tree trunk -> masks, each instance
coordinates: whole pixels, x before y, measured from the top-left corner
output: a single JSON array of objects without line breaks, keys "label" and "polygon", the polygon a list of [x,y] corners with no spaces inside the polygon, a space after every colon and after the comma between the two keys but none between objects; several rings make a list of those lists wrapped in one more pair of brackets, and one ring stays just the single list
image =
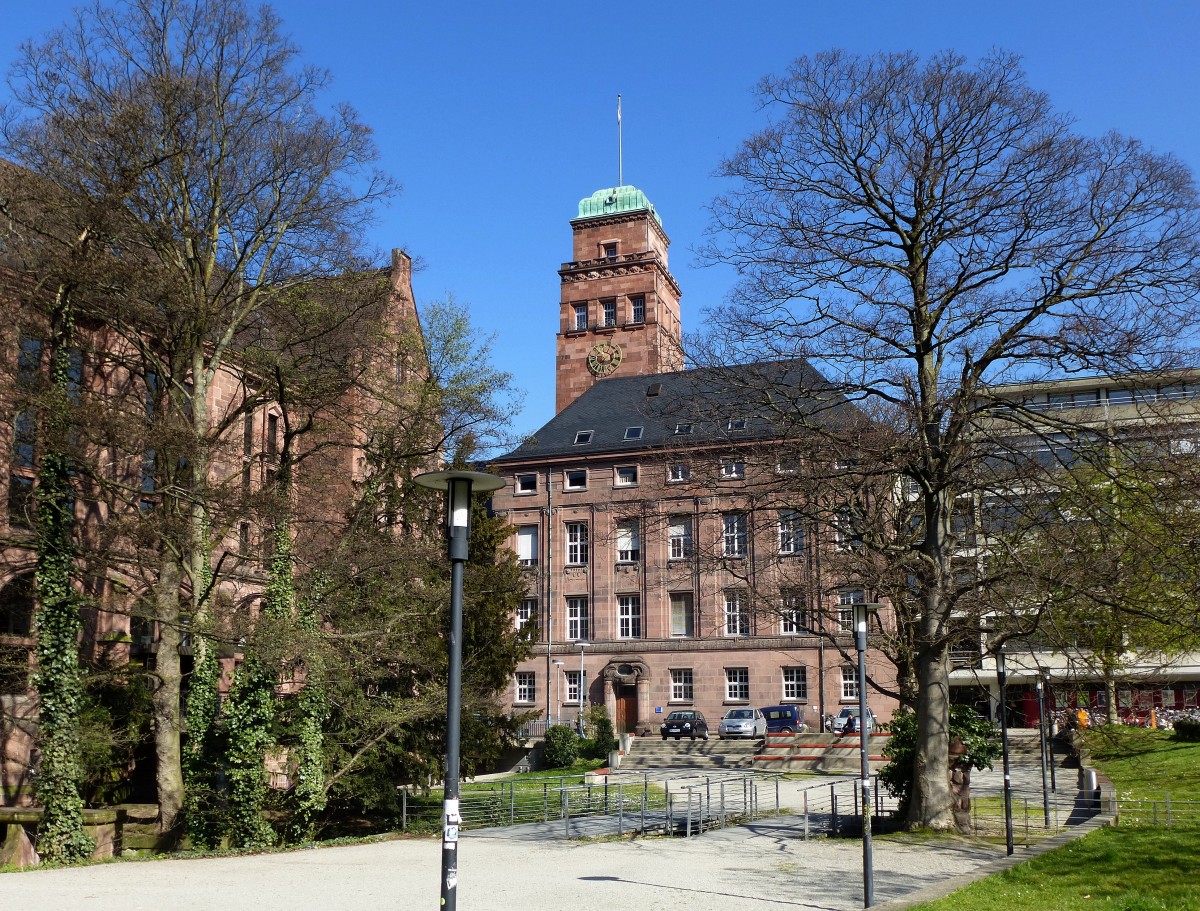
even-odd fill
[{"label": "tree trunk", "polygon": [[949,676],[946,648],[922,648],[917,657],[918,673],[922,685],[917,695],[917,737],[912,794],[908,822],[914,827],[938,830],[956,830],[950,777],[949,734]]},{"label": "tree trunk", "polygon": [[180,706],[182,675],[179,648],[181,642],[179,601],[181,572],[173,556],[166,552],[162,558],[161,570],[155,593],[157,618],[159,622],[159,639],[155,665],[155,685],[152,695],[156,765],[156,784],[159,807],[159,833],[166,835],[175,834],[184,799],[181,744],[181,713]]}]

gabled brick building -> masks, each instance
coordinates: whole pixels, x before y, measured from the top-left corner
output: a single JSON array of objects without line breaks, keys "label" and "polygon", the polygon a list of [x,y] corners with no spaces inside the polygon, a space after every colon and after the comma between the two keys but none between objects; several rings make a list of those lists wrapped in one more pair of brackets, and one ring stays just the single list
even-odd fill
[{"label": "gabled brick building", "polygon": [[[820,726],[820,717],[858,699],[850,665],[849,605],[867,594],[822,572],[822,553],[839,547],[834,528],[813,526],[787,505],[789,465],[778,456],[779,429],[768,410],[751,408],[739,392],[740,378],[797,387],[816,385],[817,373],[802,362],[751,366],[729,370],[683,370],[678,285],[668,270],[668,240],[657,213],[640,190],[627,186],[604,189],[581,201],[572,225],[574,259],[562,265],[556,372],[558,414],[526,443],[491,465],[508,483],[492,504],[517,530],[512,544],[528,573],[528,592],[517,622],[539,624],[538,652],[517,669],[512,696],[513,712],[534,712],[551,722],[573,717],[588,703],[604,703],[619,732],[657,733],[658,725],[675,706],[703,710],[713,728],[727,707],[797,703],[811,729]],[[825,420],[842,420],[855,413],[845,401],[825,401]],[[870,670],[886,681],[890,669],[872,657]],[[872,694],[877,714],[891,715],[886,701]]]}]

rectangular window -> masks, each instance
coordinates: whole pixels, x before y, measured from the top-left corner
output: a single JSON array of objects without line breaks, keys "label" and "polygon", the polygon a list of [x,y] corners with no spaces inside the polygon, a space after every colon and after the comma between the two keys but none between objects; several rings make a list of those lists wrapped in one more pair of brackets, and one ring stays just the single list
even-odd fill
[{"label": "rectangular window", "polygon": [[724,592],[725,635],[729,636],[748,636],[750,632],[750,620],[748,599],[746,593],[738,590]]},{"label": "rectangular window", "polygon": [[589,561],[589,529],[587,523],[571,522],[566,524],[567,538],[567,565],[586,565]]},{"label": "rectangular window", "polygon": [[782,555],[797,555],[803,552],[804,535],[800,512],[790,509],[778,510],[778,552]]},{"label": "rectangular window", "polygon": [[34,503],[33,492],[34,483],[31,477],[15,474],[10,474],[9,479],[8,502],[7,506],[10,523],[16,526],[25,527],[32,527]]},{"label": "rectangular window", "polygon": [[641,638],[642,632],[640,595],[623,595],[618,597],[618,629],[620,638]]},{"label": "rectangular window", "polygon": [[638,324],[645,322],[645,297],[640,295],[629,297],[630,303],[630,322]]},{"label": "rectangular window", "polygon": [[639,525],[637,520],[623,520],[617,524],[616,534],[617,544],[617,562],[638,562],[640,558],[640,544]]},{"label": "rectangular window", "polygon": [[577,331],[587,330],[587,303],[574,304],[573,311],[573,329]]},{"label": "rectangular window", "polygon": [[67,396],[71,402],[78,404],[82,390],[84,365],[84,354],[81,348],[73,347],[68,351],[67,386]]},{"label": "rectangular window", "polygon": [[43,347],[40,339],[23,335],[19,340],[17,363],[18,385],[25,390],[33,389],[38,383],[41,365]]},{"label": "rectangular window", "polygon": [[517,528],[517,553],[519,564],[525,567],[534,567],[538,565],[539,548],[538,543],[538,525],[523,525]]},{"label": "rectangular window", "polygon": [[691,702],[694,698],[693,670],[688,668],[670,670],[671,678],[671,693],[670,698],[672,702]]},{"label": "rectangular window", "polygon": [[857,673],[857,669],[852,665],[848,664],[841,667],[841,701],[857,700],[859,697],[859,691]]},{"label": "rectangular window", "polygon": [[266,452],[269,458],[275,458],[278,454],[279,441],[278,437],[279,427],[279,416],[275,414],[269,414],[267,418],[266,441]]},{"label": "rectangular window", "polygon": [[584,490],[587,486],[587,474],[586,470],[570,470],[565,472],[564,487],[567,490]]},{"label": "rectangular window", "polygon": [[782,667],[782,698],[786,701],[806,702],[808,698],[807,688],[806,667]]},{"label": "rectangular window", "polygon": [[852,632],[854,627],[854,612],[853,605],[865,603],[865,591],[861,589],[841,589],[838,594],[838,622],[840,631]]},{"label": "rectangular window", "polygon": [[618,246],[616,242],[610,242],[602,245],[602,254],[603,258],[611,262],[617,260],[618,250]]},{"label": "rectangular window", "polygon": [[676,483],[686,481],[690,479],[690,469],[688,465],[683,463],[677,463],[669,466],[668,481]]},{"label": "rectangular window", "polygon": [[724,480],[741,479],[745,477],[745,466],[744,461],[727,459],[721,461],[720,468],[720,478]]},{"label": "rectangular window", "polygon": [[524,628],[528,624],[536,622],[537,614],[537,599],[533,598],[524,598],[518,606],[516,616],[516,628],[519,630]]},{"label": "rectangular window", "polygon": [[747,427],[747,422],[745,418],[736,418],[728,420],[727,424],[727,430],[735,432],[745,431]]},{"label": "rectangular window", "polygon": [[782,633],[787,634],[796,634],[809,632],[811,628],[809,622],[808,612],[803,605],[803,599],[800,594],[793,592],[783,592],[781,600]]},{"label": "rectangular window", "polygon": [[1172,688],[1163,688],[1160,692],[1160,706],[1167,709],[1173,709],[1175,706],[1175,690]]},{"label": "rectangular window", "polygon": [[725,513],[722,518],[723,524],[723,557],[745,557],[747,552],[747,517],[745,513]]},{"label": "rectangular window", "polygon": [[616,303],[615,299],[606,299],[601,302],[603,317],[603,327],[610,328],[616,326]]},{"label": "rectangular window", "polygon": [[669,519],[668,531],[669,559],[689,559],[692,555],[693,545],[692,520],[691,516],[674,516]]},{"label": "rectangular window", "polygon": [[582,596],[567,597],[567,638],[574,641],[582,641],[587,640],[589,633],[589,622],[588,599]]},{"label": "rectangular window", "polygon": [[582,672],[579,670],[564,670],[565,681],[564,704],[580,704],[581,700],[581,685]]},{"label": "rectangular window", "polygon": [[630,426],[632,427],[627,427],[624,433],[624,440],[628,441],[641,439],[642,437],[644,428],[641,426]]},{"label": "rectangular window", "polygon": [[251,552],[250,529],[249,523],[243,522],[239,523],[238,534],[238,540],[239,554],[243,556],[248,556]]},{"label": "rectangular window", "polygon": [[36,435],[36,412],[32,409],[26,409],[17,413],[14,420],[13,467],[30,469],[34,468],[34,459]]},{"label": "rectangular window", "polygon": [[516,492],[519,494],[531,494],[537,492],[537,486],[538,474],[521,474],[516,476]]},{"label": "rectangular window", "polygon": [[245,415],[243,422],[243,455],[246,459],[254,455],[254,415],[251,413]]},{"label": "rectangular window", "polygon": [[694,623],[693,594],[690,592],[670,593],[671,627],[671,637],[692,637],[694,633]]},{"label": "rectangular window", "polygon": [[576,433],[574,440],[574,445],[584,445],[589,444],[592,440],[593,434],[593,430],[581,430]]},{"label": "rectangular window", "polygon": [[726,680],[726,690],[725,697],[726,701],[741,702],[748,702],[750,697],[748,668],[744,667],[725,668]]},{"label": "rectangular window", "polygon": [[616,486],[636,486],[638,482],[638,468],[635,466],[625,466],[616,468],[616,478],[615,482]]},{"label": "rectangular window", "polygon": [[536,676],[534,672],[516,672],[516,687],[515,702],[523,704],[533,704],[536,700]]},{"label": "rectangular window", "polygon": [[675,435],[689,435],[693,433],[693,423],[678,423],[675,428]]},{"label": "rectangular window", "polygon": [[834,538],[837,549],[844,552],[848,551],[859,552],[862,548],[861,522],[858,515],[851,507],[843,507],[836,512],[834,518]]}]

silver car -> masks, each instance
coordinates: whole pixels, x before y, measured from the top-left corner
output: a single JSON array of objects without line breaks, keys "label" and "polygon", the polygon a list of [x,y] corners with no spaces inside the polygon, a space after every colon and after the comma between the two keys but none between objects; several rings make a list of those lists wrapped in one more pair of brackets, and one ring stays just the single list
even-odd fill
[{"label": "silver car", "polygon": [[[833,732],[839,734],[857,733],[859,729],[859,709],[856,705],[852,707],[844,707],[838,715],[832,719],[831,727]],[[867,724],[867,734],[874,733],[878,726],[877,720],[872,710],[868,709]]]},{"label": "silver car", "polygon": [[753,738],[765,736],[767,728],[766,718],[758,708],[738,708],[727,711],[720,722],[718,728],[718,734],[721,739],[742,737]]}]

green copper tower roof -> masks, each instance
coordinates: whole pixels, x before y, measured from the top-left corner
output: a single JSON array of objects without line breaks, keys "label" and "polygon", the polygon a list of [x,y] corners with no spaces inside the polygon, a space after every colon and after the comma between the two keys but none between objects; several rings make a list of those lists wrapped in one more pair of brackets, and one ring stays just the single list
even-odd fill
[{"label": "green copper tower roof", "polygon": [[661,226],[661,219],[656,211],[643,192],[634,186],[624,185],[617,187],[598,190],[590,196],[580,201],[578,218],[587,218],[618,214],[648,209]]}]

